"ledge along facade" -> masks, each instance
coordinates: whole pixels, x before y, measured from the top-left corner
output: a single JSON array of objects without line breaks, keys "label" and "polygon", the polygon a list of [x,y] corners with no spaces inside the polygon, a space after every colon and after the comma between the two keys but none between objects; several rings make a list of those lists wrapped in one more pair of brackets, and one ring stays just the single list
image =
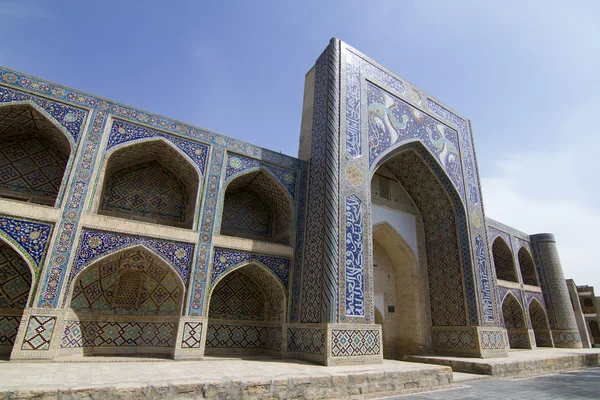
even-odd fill
[{"label": "ledge along facade", "polygon": [[412,354],[440,353],[476,357],[505,356],[510,348],[582,347],[553,235],[528,235],[485,217],[470,121],[338,39],[333,39],[306,75],[299,155],[294,158],[176,121],[0,67],[0,351],[14,360],[53,360],[66,355],[150,355],[195,360],[211,354],[262,355],[303,359],[328,365],[369,362]]}]

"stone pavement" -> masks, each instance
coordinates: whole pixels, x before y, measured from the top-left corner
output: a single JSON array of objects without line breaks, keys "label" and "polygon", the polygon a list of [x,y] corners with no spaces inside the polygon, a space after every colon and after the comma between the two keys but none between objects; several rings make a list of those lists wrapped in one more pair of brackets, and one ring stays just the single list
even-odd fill
[{"label": "stone pavement", "polygon": [[[444,386],[452,382],[452,370],[447,367],[386,360],[380,364],[325,367],[295,360],[208,359],[201,361],[141,360],[134,362],[126,358],[91,357],[70,362],[39,363],[0,362],[0,399],[27,398],[71,398],[75,399],[102,398],[315,398],[340,398],[368,394],[372,397],[389,393]],[[105,359],[114,362],[89,362]]]},{"label": "stone pavement", "polygon": [[600,365],[600,348],[586,349],[542,348],[532,350],[510,350],[508,357],[489,358],[481,359],[461,357],[439,356],[411,356],[406,359],[415,362],[450,366],[456,372],[474,373],[502,377],[509,376],[513,377],[518,376],[522,377],[564,371],[589,366]]},{"label": "stone pavement", "polygon": [[402,400],[467,400],[484,399],[488,400],[505,399],[528,399],[541,400],[568,399],[572,400],[579,399],[600,399],[600,368],[587,368],[569,372],[542,376],[524,379],[498,379],[492,378],[463,382],[455,388],[411,395],[391,397],[385,400]]}]

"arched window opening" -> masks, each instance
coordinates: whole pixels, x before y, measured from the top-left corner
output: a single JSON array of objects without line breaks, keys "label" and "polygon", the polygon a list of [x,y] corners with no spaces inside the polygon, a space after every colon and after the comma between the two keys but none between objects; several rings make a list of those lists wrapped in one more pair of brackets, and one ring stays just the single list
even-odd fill
[{"label": "arched window opening", "polygon": [[0,197],[50,206],[54,206],[61,187],[66,168],[71,152],[71,147],[68,139],[52,122],[31,106],[27,105],[10,105],[0,107]]},{"label": "arched window opening", "polygon": [[523,311],[517,299],[512,294],[508,294],[502,304],[502,311],[504,320],[504,324],[509,337],[509,344],[510,348],[530,348],[529,337],[525,322]]},{"label": "arched window opening", "polygon": [[537,276],[534,264],[532,258],[530,254],[524,246],[518,251],[518,258],[521,274],[523,279],[523,283],[535,286],[539,286],[539,282]]},{"label": "arched window opening", "polygon": [[492,247],[492,251],[496,274],[497,278],[503,280],[515,282],[518,282],[513,258],[513,254],[508,245],[502,238],[499,237],[494,240]]},{"label": "arched window opening", "polygon": [[199,185],[199,176],[193,165],[180,153],[161,139],[135,144],[117,151],[109,157],[104,175],[104,183],[98,213],[123,218],[131,219],[177,227],[192,228]]},{"label": "arched window opening", "polygon": [[600,331],[599,324],[595,321],[591,321],[589,322],[590,332],[594,342],[594,344],[600,344]]},{"label": "arched window opening", "polygon": [[145,353],[159,355],[170,355],[174,347],[178,321],[182,308],[184,293],[183,280],[163,259],[143,247],[139,246],[115,254],[100,260],[85,268],[75,279],[71,287],[70,308],[65,318],[65,327],[61,342],[61,353],[81,353],[85,355],[112,354],[128,354]]},{"label": "arched window opening", "polygon": [[29,267],[20,255],[5,243],[0,240],[0,355],[6,355],[11,353],[18,331],[23,312],[26,306],[32,284],[32,275]]},{"label": "arched window opening", "polygon": [[282,330],[286,312],[286,297],[282,286],[277,279],[263,267],[256,264],[250,264],[230,272],[220,279],[211,293],[208,316],[209,317],[206,341],[206,354],[257,354],[280,355],[282,350]]},{"label": "arched window opening", "polygon": [[289,245],[291,241],[292,209],[290,202],[283,188],[268,174],[263,171],[256,171],[237,178],[228,185],[225,194],[220,234]]},{"label": "arched window opening", "polygon": [[529,313],[537,347],[553,347],[552,340],[549,327],[546,313],[543,307],[538,301],[534,299],[531,302],[529,306]]}]

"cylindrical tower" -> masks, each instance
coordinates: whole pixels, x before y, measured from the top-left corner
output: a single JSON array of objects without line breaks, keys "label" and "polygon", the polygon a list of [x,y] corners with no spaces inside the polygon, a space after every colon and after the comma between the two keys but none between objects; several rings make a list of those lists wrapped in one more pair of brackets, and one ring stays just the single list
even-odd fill
[{"label": "cylindrical tower", "polygon": [[530,236],[536,266],[541,283],[542,290],[548,313],[548,317],[554,343],[556,347],[581,348],[582,344],[578,330],[574,313],[571,304],[568,291],[557,250],[555,239],[553,234],[545,233]]}]

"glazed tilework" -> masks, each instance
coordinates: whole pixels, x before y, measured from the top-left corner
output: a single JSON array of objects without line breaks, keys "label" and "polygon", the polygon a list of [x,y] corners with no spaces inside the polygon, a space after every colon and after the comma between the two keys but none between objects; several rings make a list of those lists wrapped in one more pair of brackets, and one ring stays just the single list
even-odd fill
[{"label": "glazed tilework", "polygon": [[173,347],[175,338],[176,324],[172,323],[152,322],[131,322],[97,321],[69,321],[67,320],[62,334],[60,348],[127,347]]},{"label": "glazed tilework", "polygon": [[286,189],[292,199],[296,198],[298,176],[298,172],[280,167],[254,159],[235,154],[228,154],[225,179],[229,182],[232,177],[236,177],[251,170],[266,170]]},{"label": "glazed tilework", "polygon": [[521,247],[518,252],[518,260],[522,278],[524,283],[530,285],[539,286],[539,283],[535,269],[534,263],[530,253],[525,247]]},{"label": "glazed tilework", "polygon": [[513,254],[508,244],[500,237],[495,239],[492,245],[492,251],[497,278],[508,281],[519,282],[516,273]]},{"label": "glazed tilework", "polygon": [[332,344],[331,353],[333,357],[354,356],[358,356],[377,355],[381,353],[381,346],[379,330],[340,330],[334,329],[332,332]]},{"label": "glazed tilework", "polygon": [[376,164],[379,157],[385,153],[389,148],[412,139],[418,138],[436,157],[450,177],[460,196],[464,199],[464,187],[462,169],[460,161],[458,138],[455,130],[435,120],[407,103],[368,82],[367,88],[368,108],[369,117],[368,122],[369,144],[369,160],[371,165]]},{"label": "glazed tilework", "polygon": [[211,295],[208,318],[236,320],[265,320],[265,299],[261,290],[254,282],[243,274],[234,272],[223,277],[216,286]]},{"label": "glazed tilework", "polygon": [[493,322],[494,318],[493,299],[492,300],[490,280],[488,273],[484,240],[478,233],[475,237],[475,244],[480,281],[480,289],[482,296],[483,304],[482,304],[484,320],[487,322]]},{"label": "glazed tilework", "polygon": [[477,339],[475,334],[473,331],[453,330],[445,330],[441,331],[432,331],[432,340],[435,348],[450,349],[448,348],[463,349],[473,349],[477,348]]},{"label": "glazed tilework", "polygon": [[87,114],[85,110],[78,108],[22,92],[9,89],[4,87],[0,87],[0,103],[31,102],[35,104],[62,127],[71,135],[74,142],[78,142]]},{"label": "glazed tilework", "polygon": [[506,334],[502,331],[497,330],[493,331],[481,331],[481,345],[483,349],[492,350],[500,350],[506,348]]},{"label": "glazed tilework", "polygon": [[324,329],[312,328],[288,328],[287,333],[287,350],[290,352],[306,353],[320,355],[325,355],[326,339],[326,333]]},{"label": "glazed tilework", "polygon": [[291,294],[290,321],[293,322],[298,322],[300,314],[300,303],[301,285],[302,269],[304,257],[304,251],[303,253],[305,234],[305,220],[307,196],[307,186],[308,174],[306,168],[302,172],[300,179],[300,190],[297,210],[296,239],[296,244],[294,264],[292,281],[293,283]]},{"label": "glazed tilework", "polygon": [[32,264],[39,268],[45,254],[52,229],[52,224],[22,220],[0,216],[0,237],[3,237],[14,243],[23,249],[33,262]]},{"label": "glazed tilework", "polygon": [[104,188],[100,211],[116,212],[128,217],[135,215],[147,218],[184,223],[188,217],[188,207],[189,199],[185,185],[176,175],[155,161],[135,165],[121,170],[110,176]]},{"label": "glazed tilework", "polygon": [[27,306],[27,302],[32,282],[32,275],[28,265],[24,261],[13,249],[0,241],[0,309],[23,309]]},{"label": "glazed tilework", "polygon": [[206,348],[231,348],[254,349],[281,350],[282,340],[282,328],[255,326],[240,326],[208,323],[208,327],[206,343]]},{"label": "glazed tilework", "polygon": [[552,342],[546,314],[542,305],[537,299],[533,299],[529,304],[529,314],[532,328],[534,332],[536,346],[541,347],[552,347]]},{"label": "glazed tilework", "polygon": [[215,282],[221,275],[242,264],[257,263],[266,267],[275,274],[287,290],[289,282],[290,268],[290,259],[281,257],[263,255],[254,253],[232,250],[216,248],[214,251],[211,278],[211,285],[214,285]]},{"label": "glazed tilework", "polygon": [[187,283],[190,269],[193,252],[193,245],[154,239],[138,236],[130,236],[113,233],[87,230],[83,230],[77,252],[77,255],[70,273],[68,282],[71,283],[77,274],[99,257],[108,255],[124,249],[138,245],[142,245],[155,252],[159,255],[177,271],[183,282]]},{"label": "glazed tilework", "polygon": [[201,143],[183,139],[157,131],[146,128],[119,120],[115,120],[112,125],[108,142],[106,148],[107,151],[115,147],[131,141],[146,138],[155,138],[159,137],[167,140],[172,143],[190,158],[198,167],[202,175],[206,168],[208,150],[208,146]]},{"label": "glazed tilework", "polygon": [[50,345],[57,318],[49,316],[30,316],[29,319],[26,332],[23,341],[21,349],[24,350],[49,350]]},{"label": "glazed tilework", "polygon": [[186,322],[184,325],[181,347],[184,348],[200,348],[201,346],[202,331],[203,327],[202,323]]},{"label": "glazed tilework", "polygon": [[0,315],[0,346],[10,346],[14,345],[15,341],[18,331],[21,320],[21,316],[4,316]]},{"label": "glazed tilework", "polygon": [[351,196],[346,199],[346,295],[346,316],[365,316],[364,291],[363,238],[363,206],[361,201],[355,196]]},{"label": "glazed tilework", "polygon": [[[73,286],[70,307],[77,310],[125,310],[128,314],[143,313],[159,313],[163,315],[178,315],[181,309],[181,304],[183,297],[181,280],[163,261],[145,250],[131,249],[101,260],[88,267],[79,274]],[[125,279],[129,276],[139,279],[134,279],[128,293],[123,290]],[[128,294],[130,298],[123,296]]]},{"label": "glazed tilework", "polygon": [[225,197],[221,227],[221,234],[232,236],[246,237],[252,239],[256,238],[260,240],[271,239],[273,235],[273,225],[271,209],[268,204],[263,201],[260,195],[251,190],[242,189],[236,190],[228,190]]}]

